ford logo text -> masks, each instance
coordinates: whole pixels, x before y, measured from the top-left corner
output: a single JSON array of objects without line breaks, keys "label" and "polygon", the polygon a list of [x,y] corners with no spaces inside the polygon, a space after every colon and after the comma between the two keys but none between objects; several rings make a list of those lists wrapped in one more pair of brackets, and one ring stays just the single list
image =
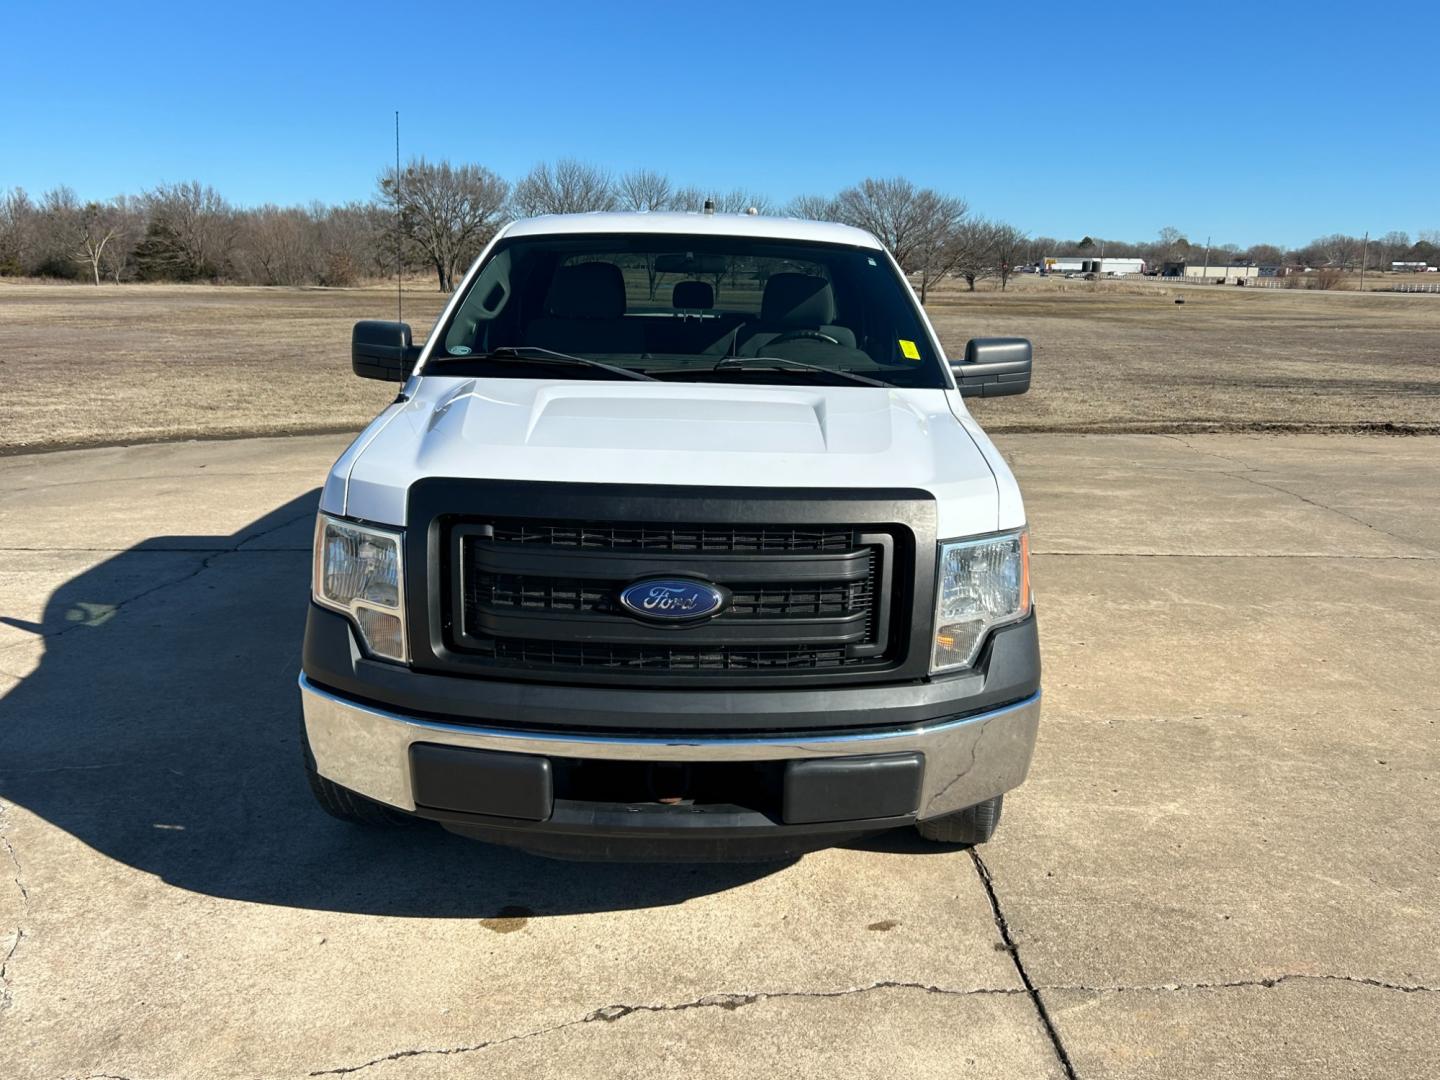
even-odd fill
[{"label": "ford logo text", "polygon": [[716,587],[702,582],[679,578],[656,578],[633,583],[619,592],[619,602],[629,612],[646,619],[677,622],[700,619],[716,614],[724,607],[727,598],[724,592]]}]

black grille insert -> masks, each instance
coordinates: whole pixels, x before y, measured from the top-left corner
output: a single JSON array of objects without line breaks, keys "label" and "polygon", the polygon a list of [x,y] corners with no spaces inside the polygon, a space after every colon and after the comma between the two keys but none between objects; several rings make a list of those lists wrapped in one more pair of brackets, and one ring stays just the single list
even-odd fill
[{"label": "black grille insert", "polygon": [[[614,601],[615,589],[602,582],[496,573],[477,568],[466,576],[465,600],[468,618],[476,609],[618,613],[620,609]],[[787,618],[803,616],[837,616],[870,611],[876,591],[872,573],[858,581],[798,586],[740,586],[730,589],[730,602],[723,615]]]},{"label": "black grille insert", "polygon": [[491,523],[495,543],[621,551],[703,552],[825,552],[844,551],[853,546],[853,533],[849,529],[833,527],[753,527],[718,525],[664,525],[498,519]]},{"label": "black grille insert", "polygon": [[[802,672],[884,666],[894,662],[889,631],[895,536],[886,527],[664,525],[507,519],[451,523],[448,543],[452,648],[476,661],[510,669],[629,672],[669,674]],[[718,615],[696,625],[660,626],[635,619],[617,603],[619,590],[648,576],[685,576],[723,586],[730,600]]]}]

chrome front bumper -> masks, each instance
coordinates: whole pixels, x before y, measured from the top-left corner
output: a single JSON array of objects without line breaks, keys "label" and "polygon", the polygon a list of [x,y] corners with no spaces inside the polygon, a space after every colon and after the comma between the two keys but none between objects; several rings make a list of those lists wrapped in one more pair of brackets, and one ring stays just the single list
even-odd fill
[{"label": "chrome front bumper", "polygon": [[1041,695],[983,713],[880,733],[690,738],[518,731],[446,723],[399,714],[354,702],[314,685],[302,674],[299,679],[307,736],[319,773],[354,792],[407,811],[416,810],[411,781],[409,748],[413,742],[561,758],[653,762],[725,762],[847,757],[919,752],[925,758],[918,819],[931,818],[961,810],[1018,786],[1028,771],[1039,720]]}]

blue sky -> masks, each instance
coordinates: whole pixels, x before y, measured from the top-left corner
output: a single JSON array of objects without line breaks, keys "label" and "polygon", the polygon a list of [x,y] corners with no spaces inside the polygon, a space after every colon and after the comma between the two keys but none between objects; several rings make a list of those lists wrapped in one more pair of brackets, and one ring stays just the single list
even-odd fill
[{"label": "blue sky", "polygon": [[401,109],[404,154],[480,162],[513,180],[538,160],[573,155],[619,170],[650,165],[684,185],[763,188],[781,201],[804,191],[831,192],[866,175],[900,175],[965,196],[977,211],[1011,221],[1037,234],[1144,239],[1168,224],[1216,242],[1301,244],[1322,233],[1440,229],[1440,89],[1433,56],[1440,33],[1440,2],[1028,3],[978,6],[958,3],[601,3],[374,5],[366,3],[55,5],[15,0],[5,6],[7,107],[0,114],[0,187],[70,185],[87,198],[135,191],[163,180],[201,179],[239,204],[366,198],[391,153],[393,109]]}]

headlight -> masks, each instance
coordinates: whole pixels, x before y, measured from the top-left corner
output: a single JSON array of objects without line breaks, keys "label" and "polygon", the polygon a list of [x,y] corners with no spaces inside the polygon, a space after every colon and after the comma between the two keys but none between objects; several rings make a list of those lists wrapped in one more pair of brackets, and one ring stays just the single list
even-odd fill
[{"label": "headlight", "polygon": [[367,648],[374,655],[402,662],[408,661],[403,616],[404,593],[401,534],[334,518],[322,513],[318,516],[315,542],[312,593],[317,603],[350,616]]},{"label": "headlight", "polygon": [[949,541],[940,543],[936,596],[935,629],[931,673],[970,667],[990,629],[1024,618],[1031,609],[1028,530],[1023,530],[980,539]]}]

